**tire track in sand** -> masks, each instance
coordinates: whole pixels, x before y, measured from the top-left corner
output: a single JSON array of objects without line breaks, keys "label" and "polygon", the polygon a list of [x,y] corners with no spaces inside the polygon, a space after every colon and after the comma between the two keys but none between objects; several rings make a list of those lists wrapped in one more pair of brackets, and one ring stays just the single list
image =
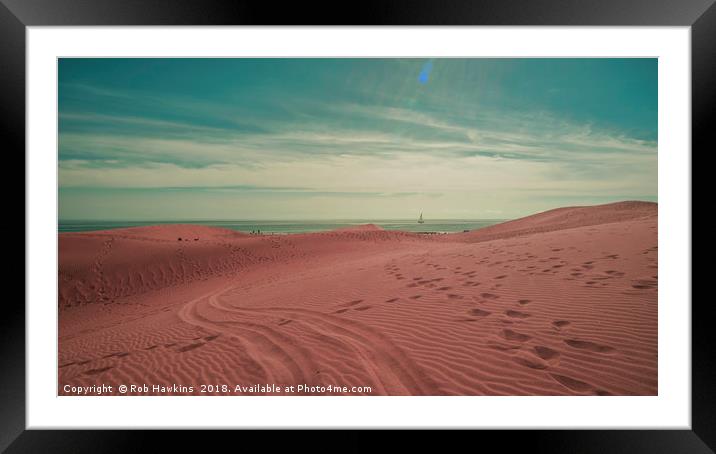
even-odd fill
[{"label": "tire track in sand", "polygon": [[211,308],[211,302],[234,286],[225,286],[188,302],[178,311],[178,315],[181,320],[189,324],[200,327],[206,330],[226,335],[236,339],[254,364],[260,368],[266,381],[276,384],[311,383],[312,378],[311,370],[314,366],[309,356],[286,336],[265,326],[227,319],[215,319],[202,314],[202,309]]},{"label": "tire track in sand", "polygon": [[336,346],[331,351],[340,351],[338,359],[342,362],[358,364],[371,382],[362,384],[372,386],[376,394],[387,394],[434,395],[439,394],[439,388],[408,356],[383,334],[355,321],[306,309],[279,307],[255,308],[244,308],[222,302],[220,298],[234,287],[227,286],[186,303],[179,311],[178,316],[187,323],[230,336],[238,340],[252,360],[263,369],[266,379],[278,384],[312,384],[316,379],[317,363],[335,362],[337,358],[328,358],[302,347],[303,343],[299,337],[289,335],[276,324],[269,322],[267,318],[280,318],[293,321],[292,326],[298,326],[300,335],[312,335]]}]

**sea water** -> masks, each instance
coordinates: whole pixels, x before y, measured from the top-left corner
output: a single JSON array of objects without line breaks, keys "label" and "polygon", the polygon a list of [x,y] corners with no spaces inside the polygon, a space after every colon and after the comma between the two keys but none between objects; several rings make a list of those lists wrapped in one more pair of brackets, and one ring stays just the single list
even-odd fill
[{"label": "sea water", "polygon": [[303,221],[220,220],[182,221],[101,221],[61,220],[58,224],[58,232],[76,232],[104,230],[152,225],[173,224],[192,224],[219,227],[244,232],[261,231],[261,233],[273,234],[304,233],[326,231],[366,224],[374,224],[386,230],[396,230],[414,232],[439,233],[451,233],[477,229],[505,221],[497,219],[469,220],[427,220],[421,225],[415,220],[325,220]]}]

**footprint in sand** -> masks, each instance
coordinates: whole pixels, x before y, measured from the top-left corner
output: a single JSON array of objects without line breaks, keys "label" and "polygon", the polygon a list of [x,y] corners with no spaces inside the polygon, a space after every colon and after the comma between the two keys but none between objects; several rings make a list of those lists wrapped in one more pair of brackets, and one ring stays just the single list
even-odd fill
[{"label": "footprint in sand", "polygon": [[486,299],[498,299],[499,297],[500,296],[490,293],[481,293],[481,297],[485,298]]},{"label": "footprint in sand", "polygon": [[538,357],[528,352],[518,352],[512,359],[515,363],[534,369],[541,370],[545,369],[550,366],[545,361]]},{"label": "footprint in sand", "polygon": [[386,302],[391,303],[397,301],[398,301],[399,298],[392,298],[388,300],[386,300]]},{"label": "footprint in sand", "polygon": [[534,346],[533,348],[535,352],[538,356],[544,360],[549,361],[557,359],[560,355],[559,352],[548,347],[542,346]]},{"label": "footprint in sand", "polygon": [[550,376],[559,383],[572,391],[583,392],[589,391],[594,388],[589,384],[580,380],[570,377],[558,374],[550,373]]},{"label": "footprint in sand", "polygon": [[468,311],[469,314],[474,316],[485,317],[491,314],[491,312],[477,308],[472,309]]},{"label": "footprint in sand", "polygon": [[368,305],[367,306],[363,306],[355,308],[354,310],[359,311],[364,311],[369,309],[373,306]]},{"label": "footprint in sand", "polygon": [[567,339],[563,341],[571,347],[598,353],[610,353],[616,351],[613,347],[597,344],[593,342],[589,341],[580,340],[572,339]]},{"label": "footprint in sand", "polygon": [[571,322],[564,320],[556,320],[552,322],[552,324],[555,328],[560,329],[563,327],[565,327],[571,324]]},{"label": "footprint in sand", "polygon": [[531,314],[518,311],[514,310],[506,310],[505,313],[508,317],[515,318],[526,318],[531,317]]},{"label": "footprint in sand", "polygon": [[639,280],[635,280],[632,284],[632,288],[641,290],[652,289],[657,287],[657,281],[652,279],[641,279]]},{"label": "footprint in sand", "polygon": [[532,337],[528,335],[521,333],[508,329],[503,329],[501,335],[507,340],[512,341],[525,342],[531,339]]},{"label": "footprint in sand", "polygon": [[532,301],[528,299],[521,299],[517,302],[521,305],[526,305],[530,303]]}]

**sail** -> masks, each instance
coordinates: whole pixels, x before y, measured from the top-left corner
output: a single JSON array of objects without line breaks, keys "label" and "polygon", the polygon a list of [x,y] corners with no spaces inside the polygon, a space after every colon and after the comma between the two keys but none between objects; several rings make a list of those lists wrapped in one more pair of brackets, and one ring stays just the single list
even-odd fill
[{"label": "sail", "polygon": [[420,224],[424,223],[422,212],[421,212],[418,222],[418,223],[422,223]]}]

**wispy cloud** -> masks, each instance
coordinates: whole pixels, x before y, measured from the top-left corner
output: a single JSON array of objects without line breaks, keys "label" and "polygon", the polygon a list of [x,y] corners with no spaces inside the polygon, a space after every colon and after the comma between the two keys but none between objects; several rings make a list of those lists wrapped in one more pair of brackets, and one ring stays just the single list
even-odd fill
[{"label": "wispy cloud", "polygon": [[[432,93],[429,103],[418,96],[401,104],[387,90],[372,93],[358,86],[359,100],[347,96],[311,97],[306,92],[287,97],[279,83],[275,95],[252,95],[251,102],[234,102],[234,95],[206,96],[104,87],[83,82],[63,82],[60,87],[65,100],[61,103],[59,141],[59,183],[62,190],[155,190],[163,193],[222,194],[243,197],[264,194],[319,198],[385,199],[399,198],[421,207],[428,199],[439,200],[456,213],[467,197],[481,205],[482,212],[520,210],[524,200],[584,199],[656,195],[657,143],[592,121],[584,121],[533,106],[519,109],[462,102],[454,109],[455,96],[442,99]],[[436,69],[421,90],[431,89],[445,76]]]},{"label": "wispy cloud", "polygon": [[[376,109],[373,118],[400,118],[414,125],[415,131],[395,131],[385,125],[371,125],[349,129],[337,129],[328,124],[314,123],[280,129],[268,134],[236,133],[217,135],[215,128],[133,117],[88,117],[90,122],[110,121],[133,125],[138,124],[149,128],[177,130],[182,135],[167,138],[88,133],[63,133],[60,138],[61,169],[67,169],[71,160],[73,169],[78,169],[84,161],[88,168],[96,169],[106,162],[108,167],[143,167],[165,164],[191,168],[230,165],[258,168],[272,167],[282,162],[304,162],[363,158],[406,159],[412,155],[441,160],[445,159],[469,162],[469,158],[480,157],[501,161],[523,160],[547,164],[556,168],[622,167],[631,164],[655,162],[656,143],[631,138],[606,131],[596,131],[588,125],[575,125],[541,117],[521,120],[520,125],[511,131],[509,118],[491,120],[495,125],[468,126],[462,123],[452,123],[424,114],[413,114],[403,109]],[[422,138],[429,127],[459,134],[452,138]],[[69,114],[70,118],[81,119],[87,115]],[[352,106],[346,109],[350,112],[356,110]]]}]

